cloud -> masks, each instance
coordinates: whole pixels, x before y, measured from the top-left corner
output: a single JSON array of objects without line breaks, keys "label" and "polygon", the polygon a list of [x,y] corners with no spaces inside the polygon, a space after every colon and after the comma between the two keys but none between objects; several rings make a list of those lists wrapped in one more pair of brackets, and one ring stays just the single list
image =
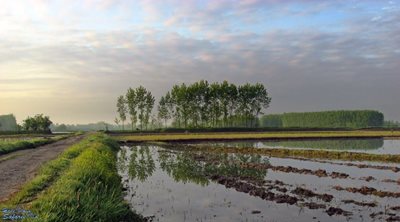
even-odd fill
[{"label": "cloud", "polygon": [[[383,110],[389,118],[400,119],[397,112],[400,101],[395,95],[400,93],[396,83],[400,82],[399,70],[400,18],[394,6],[389,10],[385,10],[368,1],[354,1],[347,3],[340,1],[250,1],[165,1],[161,4],[157,1],[86,1],[79,5],[64,1],[30,0],[23,4],[6,0],[0,12],[0,28],[5,31],[0,33],[0,113],[14,112],[18,116],[32,115],[36,112],[49,112],[57,122],[89,122],[99,120],[113,121],[115,98],[128,88],[143,85],[159,96],[166,92],[173,84],[204,79],[211,81],[229,80],[239,84],[246,82],[264,82],[269,89],[273,99],[270,112],[306,111],[325,109],[366,108]],[[323,24],[333,24],[341,28],[326,28]],[[40,104],[28,107],[27,100]],[[325,13],[337,19],[324,18]],[[70,109],[68,116],[63,109]],[[355,6],[359,12],[354,14]]]}]

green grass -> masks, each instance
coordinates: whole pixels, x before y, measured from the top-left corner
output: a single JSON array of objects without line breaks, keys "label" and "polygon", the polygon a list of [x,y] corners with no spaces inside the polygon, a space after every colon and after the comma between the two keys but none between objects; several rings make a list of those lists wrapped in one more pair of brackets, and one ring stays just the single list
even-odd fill
[{"label": "green grass", "polygon": [[123,199],[121,180],[117,172],[116,159],[116,151],[119,147],[117,143],[109,137],[102,134],[89,135],[85,140],[67,149],[58,159],[52,161],[43,168],[35,179],[30,182],[16,195],[11,200],[4,204],[7,208],[18,206],[24,203],[24,208],[30,210],[39,217],[36,219],[31,219],[26,221],[140,221],[141,217],[133,213]]},{"label": "green grass", "polygon": [[0,155],[1,155],[24,149],[29,149],[34,148],[51,143],[64,139],[68,137],[67,135],[64,135],[60,136],[49,137],[39,138],[29,138],[23,137],[4,138],[0,139]]},{"label": "green grass", "polygon": [[176,133],[164,134],[122,135],[118,135],[114,136],[117,140],[122,141],[138,142],[159,141],[169,142],[172,141],[216,140],[233,140],[256,139],[304,139],[311,138],[309,139],[330,138],[360,138],[383,137],[400,137],[400,131],[373,131],[367,130],[363,131],[360,130],[356,131],[306,131],[274,132],[258,132],[236,133]]}]

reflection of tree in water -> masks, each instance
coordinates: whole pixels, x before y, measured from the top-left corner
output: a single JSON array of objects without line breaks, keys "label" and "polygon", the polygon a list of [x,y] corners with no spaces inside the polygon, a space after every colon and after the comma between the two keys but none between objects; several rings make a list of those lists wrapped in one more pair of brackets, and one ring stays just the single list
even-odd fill
[{"label": "reflection of tree in water", "polygon": [[161,169],[165,171],[178,182],[193,182],[202,185],[207,185],[209,181],[208,178],[214,175],[226,176],[238,178],[244,178],[256,180],[263,180],[266,175],[267,171],[266,169],[259,169],[244,167],[241,164],[248,163],[267,163],[269,162],[260,155],[240,154],[221,154],[201,153],[181,152],[174,154],[168,153],[163,150],[159,152],[159,158]]},{"label": "reflection of tree in water", "polygon": [[127,151],[126,147],[122,147],[124,148],[121,148],[119,154],[118,152],[118,157],[117,166],[119,171],[126,171],[127,165],[126,163],[128,159],[127,158]]},{"label": "reflection of tree in water", "polygon": [[152,175],[155,169],[155,163],[152,157],[152,155],[148,146],[135,146],[131,148],[132,152],[130,156],[130,161],[128,167],[128,174],[131,179],[135,179],[136,178],[142,181],[146,180],[148,177]]},{"label": "reflection of tree in water", "polygon": [[266,175],[267,171],[266,169],[258,169],[246,167],[243,167],[243,164],[249,163],[266,164],[270,162],[260,155],[256,154],[228,154],[215,154],[211,155],[206,153],[205,155],[215,156],[213,158],[219,161],[212,162],[206,165],[207,171],[210,175],[218,175],[235,177],[248,178],[256,180],[263,180]]},{"label": "reflection of tree in water", "polygon": [[203,186],[208,184],[208,180],[205,176],[203,167],[201,163],[197,161],[193,161],[189,153],[181,153],[173,154],[165,152],[159,152],[159,156],[160,166],[162,170],[166,171],[169,176],[173,177],[175,181],[187,183],[188,182],[193,182]]},{"label": "reflection of tree in water", "polygon": [[352,150],[350,149],[359,150],[376,149],[380,148],[384,145],[384,141],[381,137],[376,139],[335,139],[313,140],[305,140],[287,141],[265,142],[262,143],[266,146],[278,146],[294,148],[306,148],[327,149],[337,149],[337,150],[341,149]]}]

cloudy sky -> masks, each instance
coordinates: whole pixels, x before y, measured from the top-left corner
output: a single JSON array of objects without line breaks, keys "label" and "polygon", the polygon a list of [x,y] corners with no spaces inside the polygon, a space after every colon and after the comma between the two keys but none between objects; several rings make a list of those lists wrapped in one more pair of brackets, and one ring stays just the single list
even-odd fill
[{"label": "cloudy sky", "polygon": [[14,113],[19,121],[29,115],[45,113],[58,123],[85,123],[103,120],[111,122],[115,116],[115,101],[117,96],[124,93],[128,87],[146,86],[157,97],[165,93],[173,84],[200,80],[217,81],[227,80],[239,84],[247,82],[261,82],[266,85],[272,98],[269,113],[339,109],[374,109],[383,111],[387,119],[400,120],[400,1],[368,0],[236,0],[159,0],[54,0],[0,0],[0,114]]}]

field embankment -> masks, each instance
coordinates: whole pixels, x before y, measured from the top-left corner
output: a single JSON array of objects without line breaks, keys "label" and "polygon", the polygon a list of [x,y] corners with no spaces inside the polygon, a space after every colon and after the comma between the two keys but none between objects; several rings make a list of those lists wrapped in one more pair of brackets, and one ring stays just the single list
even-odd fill
[{"label": "field embankment", "polygon": [[116,142],[109,137],[102,134],[94,134],[89,136],[82,141],[70,147],[66,150],[56,159],[43,166],[36,177],[28,183],[23,186],[22,190],[1,206],[12,210],[17,206],[22,207],[36,217],[36,219],[31,217],[26,219],[28,221],[139,221],[140,217],[131,212],[129,208],[123,199],[121,180],[117,172],[116,150],[120,147]]},{"label": "field embankment", "polygon": [[61,153],[68,147],[75,143],[79,141],[83,136],[76,136],[56,142],[38,147],[34,149],[28,149],[16,151],[12,153],[6,154],[1,156],[0,161],[0,201],[4,199],[14,192],[18,191],[22,184],[33,178],[35,174],[41,165],[46,162],[57,157]]},{"label": "field embankment", "polygon": [[51,136],[42,137],[38,137],[36,136],[32,137],[28,135],[24,136],[20,136],[4,137],[0,137],[0,155],[2,155],[16,151],[20,150],[36,148],[37,147],[56,142],[69,137],[69,135]]},{"label": "field embankment", "polygon": [[355,131],[306,131],[308,132],[301,131],[279,132],[257,132],[235,133],[183,133],[161,134],[149,134],[113,135],[118,141],[125,142],[148,142],[152,141],[171,142],[180,142],[203,141],[233,140],[253,140],[255,139],[260,140],[264,139],[268,140],[283,139],[289,140],[290,139],[324,139],[333,138],[331,139],[340,138],[370,138],[393,137],[400,137],[400,131],[382,131],[360,130]]}]

